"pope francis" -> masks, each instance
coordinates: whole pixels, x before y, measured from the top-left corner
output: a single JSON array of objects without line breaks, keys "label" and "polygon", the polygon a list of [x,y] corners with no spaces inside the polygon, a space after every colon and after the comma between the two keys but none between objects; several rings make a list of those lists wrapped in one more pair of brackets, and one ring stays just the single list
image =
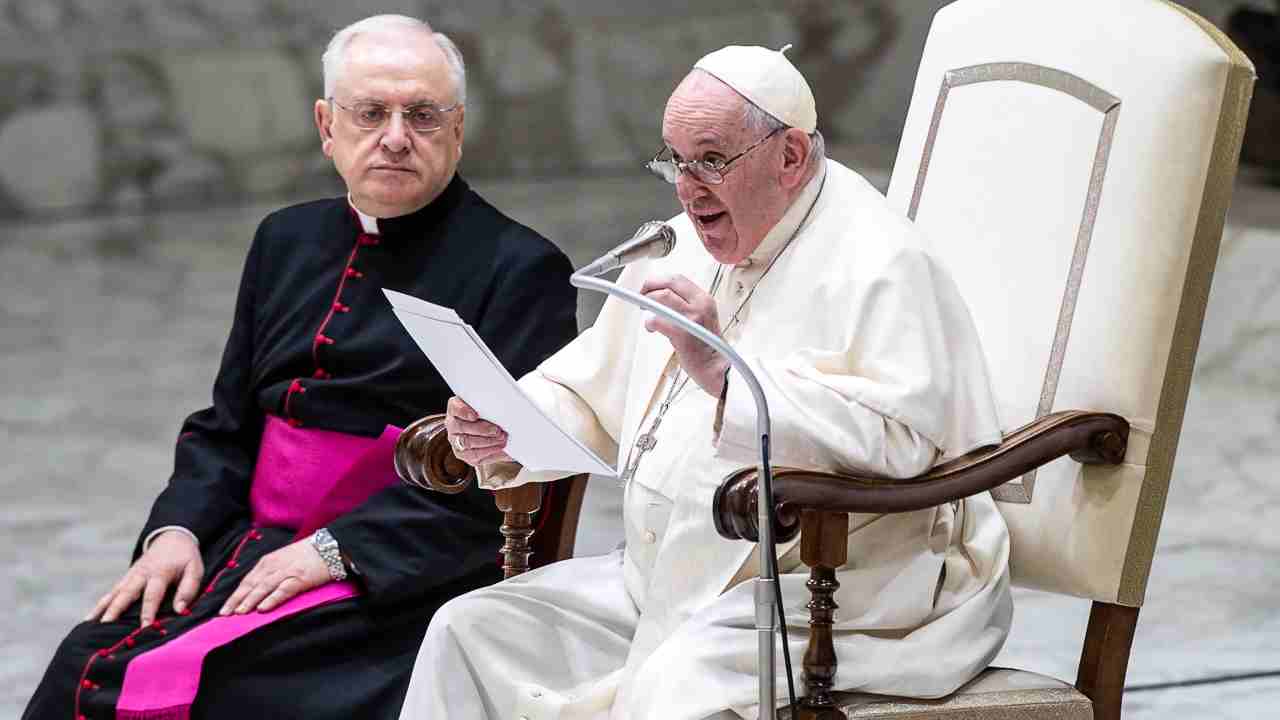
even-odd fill
[{"label": "pope francis", "polygon": [[[825,157],[810,87],[781,51],[732,45],[703,57],[670,96],[663,118],[663,148],[648,166],[674,185],[684,212],[670,221],[679,239],[671,256],[628,266],[618,281],[680,312],[733,344],[755,370],[770,402],[774,464],[902,478],[1000,438],[983,357],[971,319],[950,278],[922,250],[917,232],[863,177]],[[623,718],[675,720],[757,716],[757,640],[751,582],[756,566],[749,543],[725,541],[715,532],[710,511],[715,487],[729,472],[756,461],[755,410],[749,391],[710,348],[666,321],[610,298],[594,326],[519,382],[544,412],[603,457],[616,457],[624,489],[625,548],[604,556],[568,560],[457,598],[437,612],[423,640],[402,718]],[[983,669],[1001,648],[1011,622],[1007,528],[986,494],[907,515],[851,517],[848,565],[840,570],[835,643],[839,660],[835,689],[924,697],[946,695]],[[454,397],[445,424],[458,457],[479,469],[482,485],[497,488],[556,478],[522,469],[505,454],[506,433]],[[803,654],[808,595],[797,545],[781,545],[779,569],[794,658]],[[779,673],[777,697],[786,698],[785,678]]]}]

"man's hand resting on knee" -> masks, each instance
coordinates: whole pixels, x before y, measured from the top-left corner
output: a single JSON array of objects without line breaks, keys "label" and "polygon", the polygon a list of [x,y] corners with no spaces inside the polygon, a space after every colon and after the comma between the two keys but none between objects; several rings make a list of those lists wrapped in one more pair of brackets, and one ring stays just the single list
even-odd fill
[{"label": "man's hand resting on knee", "polygon": [[235,591],[220,610],[220,615],[243,614],[257,610],[265,612],[273,609],[294,596],[329,582],[331,578],[327,567],[320,555],[309,539],[302,539],[262,557],[250,572],[243,578]]},{"label": "man's hand resting on knee", "polygon": [[196,596],[204,571],[203,563],[196,542],[184,532],[169,531],[159,534],[145,551],[112,589],[100,598],[85,620],[99,619],[103,623],[115,621],[131,603],[142,597],[140,620],[142,627],[153,622],[168,588],[175,582],[179,583],[173,601],[173,611],[181,613]]}]

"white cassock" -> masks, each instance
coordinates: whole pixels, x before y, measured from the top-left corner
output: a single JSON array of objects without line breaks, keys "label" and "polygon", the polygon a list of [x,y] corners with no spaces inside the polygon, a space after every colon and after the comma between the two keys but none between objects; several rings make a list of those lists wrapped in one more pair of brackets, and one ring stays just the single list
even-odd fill
[{"label": "white cassock", "polygon": [[[744,382],[731,376],[718,434],[716,399],[689,382],[669,409],[624,496],[625,548],[608,555],[564,561],[455,599],[437,612],[423,641],[402,718],[634,718],[674,720],[757,715],[757,649],[752,584],[757,566],[752,543],[724,540],[714,530],[711,512],[714,490],[730,472],[758,462],[754,402]],[[755,287],[724,336],[750,363],[767,393],[772,419],[773,465],[899,477],[918,475],[936,462],[1001,440],[983,357],[969,314],[948,276],[922,250],[917,231],[861,176],[830,159],[746,263],[725,268],[715,296],[722,328]],[[839,663],[835,689],[924,697],[946,695],[984,668],[997,655],[1011,624],[1007,530],[990,497],[986,495],[907,514],[851,516],[847,565],[838,572],[835,642]],[[552,418],[603,457],[614,457],[624,469],[670,385],[675,359],[668,339],[643,329],[644,312],[610,297],[593,326],[519,383]],[[619,283],[636,290],[649,275],[680,272],[707,290],[720,267],[703,248],[689,219],[684,214],[670,221],[679,238],[672,255],[626,268]],[[807,636],[807,574],[794,541],[779,546],[781,581],[797,681]],[[491,488],[556,478],[511,467],[481,478]],[[778,698],[785,703],[786,685],[779,656]]]}]

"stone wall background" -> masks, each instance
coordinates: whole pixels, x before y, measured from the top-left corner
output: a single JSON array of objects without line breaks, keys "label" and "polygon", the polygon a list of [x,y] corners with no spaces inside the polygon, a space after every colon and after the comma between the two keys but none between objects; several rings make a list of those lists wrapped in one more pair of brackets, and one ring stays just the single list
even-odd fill
[{"label": "stone wall background", "polygon": [[[251,202],[299,193],[338,192],[335,175],[317,150],[310,105],[323,92],[319,55],[334,29],[379,11],[422,16],[456,39],[469,65],[468,141],[463,170],[472,177],[630,172],[656,148],[664,99],[695,59],[723,43],[796,44],[791,56],[813,84],[825,133],[832,144],[876,148],[896,146],[929,20],[945,0],[708,0],[689,7],[673,0],[604,3],[591,0],[469,0],[466,4],[427,0],[0,0],[0,174],[0,219],[114,214]],[[1185,3],[1218,22],[1237,1],[1189,0]],[[872,163],[886,162],[872,149]]]}]

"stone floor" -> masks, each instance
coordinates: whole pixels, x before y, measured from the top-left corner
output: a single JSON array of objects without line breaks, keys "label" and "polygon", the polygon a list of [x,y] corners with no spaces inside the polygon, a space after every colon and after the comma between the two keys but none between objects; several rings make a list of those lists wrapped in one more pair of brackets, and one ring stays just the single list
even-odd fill
[{"label": "stone floor", "polygon": [[[60,636],[124,570],[130,546],[152,500],[169,473],[171,444],[181,417],[204,404],[226,330],[242,256],[257,219],[272,208],[263,205],[148,216],[87,219],[0,227],[0,456],[7,457],[0,476],[0,671],[0,717],[17,717]],[[1127,718],[1271,718],[1280,700],[1280,570],[1271,553],[1280,551],[1280,361],[1280,192],[1244,184],[1239,190],[1219,263],[1160,544],[1130,667]],[[579,264],[618,240],[641,221],[671,214],[675,205],[667,188],[638,176],[476,183],[493,202],[560,242]],[[1072,680],[1088,603],[1019,591],[1015,629],[1000,661]],[[1142,690],[1145,686],[1263,672],[1268,678]],[[582,540],[583,549],[605,550],[616,541],[598,520]],[[607,482],[593,485],[591,500],[599,517],[618,506]],[[583,297],[583,319],[593,316],[598,300]]]}]

